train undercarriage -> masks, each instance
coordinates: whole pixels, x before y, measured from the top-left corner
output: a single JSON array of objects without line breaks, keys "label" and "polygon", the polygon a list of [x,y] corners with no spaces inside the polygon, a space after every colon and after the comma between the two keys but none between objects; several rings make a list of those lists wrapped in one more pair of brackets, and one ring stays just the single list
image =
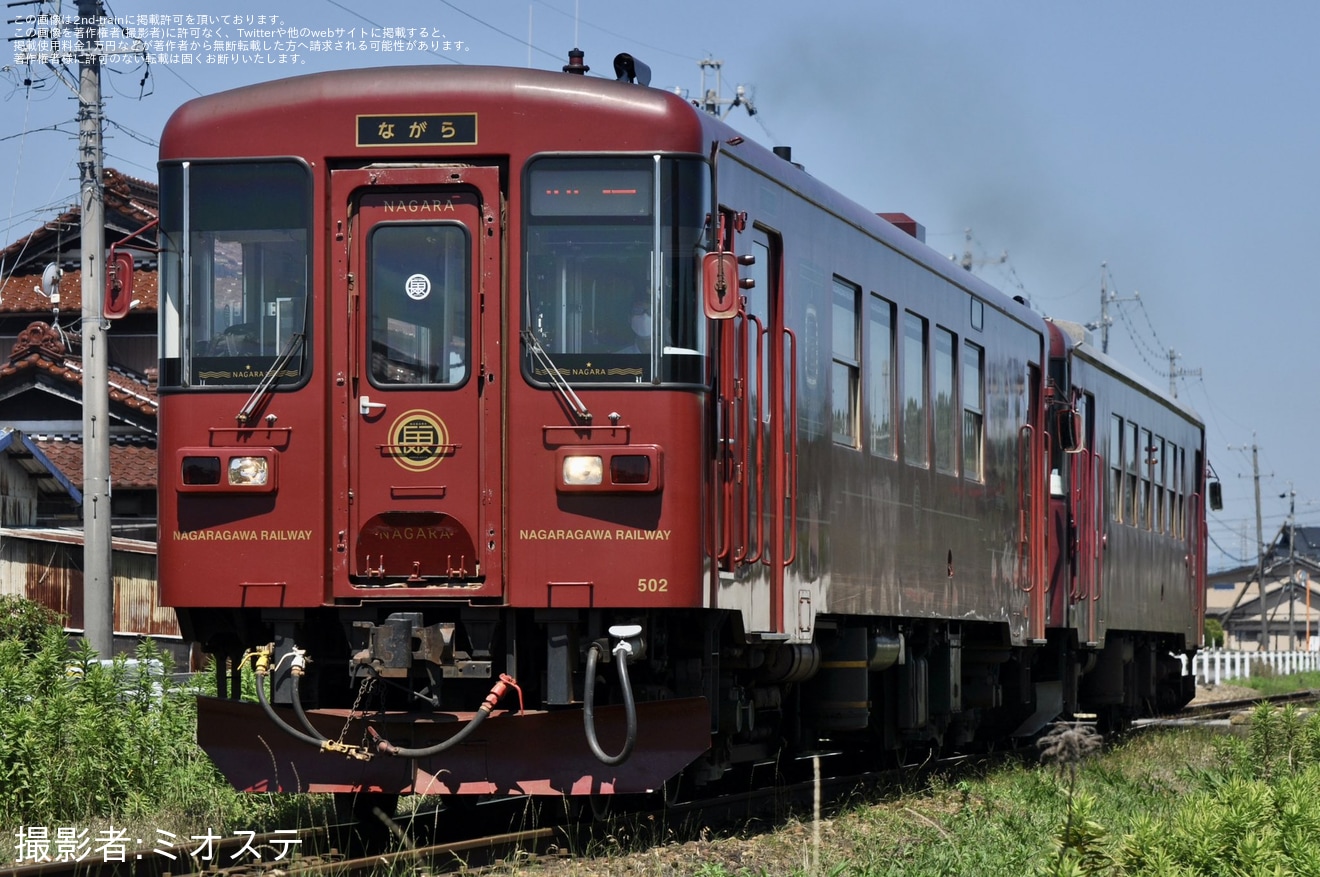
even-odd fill
[{"label": "train undercarriage", "polygon": [[[819,751],[846,752],[880,765],[910,759],[914,752],[972,750],[1034,735],[1058,718],[1093,716],[1102,730],[1118,729],[1134,718],[1178,709],[1195,693],[1176,656],[1187,649],[1179,636],[1110,630],[1104,648],[1081,648],[1067,629],[1053,629],[1043,646],[1013,647],[1002,624],[821,615],[811,644],[764,641],[739,629],[737,614],[715,611],[632,613],[572,609],[514,610],[482,607],[400,608],[373,606],[279,613],[268,610],[181,611],[190,634],[216,657],[218,697],[201,699],[198,739],[236,788],[258,791],[359,791],[463,795],[644,793],[658,790],[680,773],[698,787],[717,781],[734,768]],[[242,700],[244,666],[257,666],[268,705]]]}]

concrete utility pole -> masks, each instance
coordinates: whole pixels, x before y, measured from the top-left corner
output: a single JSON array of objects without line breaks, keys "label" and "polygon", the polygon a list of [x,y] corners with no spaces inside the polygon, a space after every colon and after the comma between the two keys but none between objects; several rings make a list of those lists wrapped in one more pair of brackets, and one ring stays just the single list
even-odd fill
[{"label": "concrete utility pole", "polygon": [[1098,321],[1086,324],[1086,328],[1100,331],[1102,353],[1108,353],[1109,339],[1109,329],[1113,322],[1112,318],[1109,313],[1109,304],[1139,300],[1139,294],[1135,293],[1131,298],[1118,298],[1116,294],[1107,288],[1107,263],[1102,262],[1101,285],[1101,315]]},{"label": "concrete utility pole", "polygon": [[1294,589],[1295,567],[1295,493],[1290,483],[1289,490],[1286,494],[1280,494],[1280,498],[1286,497],[1290,498],[1289,527],[1289,577],[1286,591],[1289,603],[1289,650],[1295,649],[1297,645],[1297,639],[1295,625],[1295,606]]},{"label": "concrete utility pole", "polygon": [[105,285],[105,250],[101,92],[98,32],[103,13],[100,0],[77,0],[80,61],[79,108],[79,157],[81,208],[81,286],[82,306],[81,341],[82,357],[84,566],[83,570],[84,636],[90,646],[104,659],[113,656],[113,619],[114,608],[111,539],[112,535],[109,466],[109,423],[107,323],[102,316]]},{"label": "concrete utility pole", "polygon": [[1255,489],[1256,526],[1257,536],[1258,559],[1256,572],[1259,589],[1261,605],[1261,629],[1259,643],[1261,650],[1267,650],[1269,646],[1269,621],[1268,608],[1266,604],[1266,588],[1263,575],[1265,547],[1263,537],[1260,486],[1260,473],[1258,463],[1258,447],[1253,441],[1252,452],[1253,474]]},{"label": "concrete utility pole", "polygon": [[[1263,577],[1265,548],[1263,538],[1260,486],[1260,473],[1258,463],[1258,447],[1254,442],[1251,447],[1255,488],[1255,499],[1258,560],[1255,573],[1259,587],[1261,610],[1261,630],[1259,636],[1259,646],[1262,651],[1268,648],[1268,612],[1265,599],[1265,585]],[[1237,595],[1225,619],[1230,622],[1249,587],[1249,580]],[[1245,446],[1236,446],[1228,445],[1228,450],[1246,450]]]},{"label": "concrete utility pole", "polygon": [[[730,100],[722,98],[722,60],[717,60],[707,57],[698,62],[702,72],[702,97],[698,105],[706,112],[720,118],[724,118],[734,108],[741,106],[746,110],[749,116],[754,116],[758,112],[742,84],[736,86],[734,98]],[[708,88],[708,72],[714,70],[715,80],[715,88]]]},{"label": "concrete utility pole", "polygon": [[1184,376],[1199,376],[1203,373],[1201,369],[1180,369],[1176,367],[1176,360],[1181,356],[1171,347],[1168,352],[1169,364],[1169,368],[1170,394],[1177,399],[1176,378]]}]

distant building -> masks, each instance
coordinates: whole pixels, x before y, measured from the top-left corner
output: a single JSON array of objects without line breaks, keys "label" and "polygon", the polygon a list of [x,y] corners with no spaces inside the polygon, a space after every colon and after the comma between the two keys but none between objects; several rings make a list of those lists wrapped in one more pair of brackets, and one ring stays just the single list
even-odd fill
[{"label": "distant building", "polygon": [[[1207,575],[1206,616],[1220,621],[1225,631],[1227,646],[1231,648],[1255,649],[1260,647],[1263,626],[1268,629],[1267,649],[1288,649],[1320,646],[1320,527],[1297,527],[1293,530],[1284,525],[1264,555],[1264,602],[1254,564]],[[1293,531],[1296,545],[1293,551]]]}]

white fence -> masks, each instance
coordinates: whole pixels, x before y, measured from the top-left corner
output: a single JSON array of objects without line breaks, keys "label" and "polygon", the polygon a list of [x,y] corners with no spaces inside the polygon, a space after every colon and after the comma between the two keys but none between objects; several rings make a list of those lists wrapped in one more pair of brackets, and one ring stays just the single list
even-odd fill
[{"label": "white fence", "polygon": [[[1266,665],[1274,675],[1284,676],[1306,671],[1320,670],[1320,651],[1244,651],[1220,649],[1207,649],[1200,651],[1191,661],[1191,671],[1199,684],[1218,684],[1236,679],[1250,678],[1255,668]],[[1183,671],[1188,673],[1187,658],[1182,655]]]}]

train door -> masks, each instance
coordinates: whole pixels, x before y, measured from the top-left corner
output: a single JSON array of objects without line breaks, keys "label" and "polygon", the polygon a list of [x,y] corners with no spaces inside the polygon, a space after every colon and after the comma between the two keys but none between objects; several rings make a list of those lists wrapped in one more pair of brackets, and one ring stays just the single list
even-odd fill
[{"label": "train door", "polygon": [[723,494],[719,566],[730,586],[721,590],[720,607],[742,609],[756,632],[784,634],[784,569],[793,560],[794,530],[796,397],[794,381],[796,352],[792,334],[784,325],[779,272],[781,249],[778,235],[754,227],[738,240],[739,252],[753,257],[742,275],[754,281],[743,293],[744,306],[735,319],[722,323],[724,356],[720,379],[726,457]]},{"label": "train door", "polygon": [[1021,517],[1019,554],[1020,574],[1023,589],[1029,593],[1027,637],[1036,642],[1044,643],[1047,618],[1047,600],[1049,581],[1047,548],[1048,500],[1044,486],[1047,432],[1041,368],[1037,363],[1028,363],[1028,384],[1029,398],[1026,423],[1019,431],[1019,509]]},{"label": "train door", "polygon": [[425,588],[428,595],[494,596],[501,593],[501,468],[498,382],[489,364],[499,362],[499,319],[482,308],[500,302],[500,193],[496,168],[444,167],[333,171],[332,202],[346,213],[335,234],[343,239],[344,273],[334,272],[349,303],[345,345],[336,351],[347,424],[347,471],[339,547],[351,592],[360,596],[372,588]]},{"label": "train door", "polygon": [[1062,518],[1052,510],[1051,538],[1052,578],[1051,625],[1074,627],[1080,641],[1088,643],[1096,641],[1096,616],[1094,604],[1100,596],[1100,572],[1103,518],[1104,460],[1097,452],[1094,417],[1094,395],[1073,387],[1070,406],[1058,411],[1051,451],[1051,485],[1052,505],[1062,500]]},{"label": "train door", "polygon": [[1180,514],[1180,525],[1186,529],[1183,534],[1188,548],[1186,566],[1186,584],[1189,589],[1197,622],[1190,643],[1200,643],[1203,635],[1206,591],[1205,574],[1207,548],[1206,509],[1218,510],[1221,506],[1213,496],[1207,496],[1209,488],[1218,488],[1217,484],[1207,485],[1207,472],[1203,449],[1196,448],[1192,472],[1187,472],[1186,449],[1182,450],[1175,460],[1177,485],[1188,485],[1181,489],[1185,496]]},{"label": "train door", "polygon": [[1077,408],[1082,430],[1082,441],[1079,450],[1072,457],[1071,488],[1075,526],[1075,573],[1070,598],[1073,604],[1073,625],[1077,628],[1079,639],[1089,644],[1097,641],[1097,615],[1095,603],[1100,597],[1104,517],[1104,459],[1098,452],[1095,421],[1095,401],[1092,393],[1082,392],[1077,395]]}]

